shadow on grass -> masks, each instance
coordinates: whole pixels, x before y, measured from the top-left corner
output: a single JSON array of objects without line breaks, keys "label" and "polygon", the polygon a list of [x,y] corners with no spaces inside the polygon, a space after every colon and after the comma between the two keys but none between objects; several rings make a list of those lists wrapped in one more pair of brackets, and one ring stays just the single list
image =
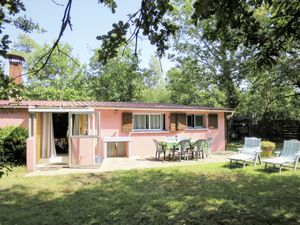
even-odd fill
[{"label": "shadow on grass", "polygon": [[[138,170],[97,175],[93,174],[71,176],[57,192],[64,191],[61,196],[53,198],[54,192],[38,188],[38,182],[30,185],[14,185],[10,188],[1,189],[0,196],[1,208],[0,212],[1,224],[212,224],[296,224],[300,224],[300,180],[298,175],[291,175],[281,176],[258,173],[249,173],[245,171],[229,170],[225,172],[211,171],[183,171],[177,168],[168,170],[157,169],[137,171]],[[68,191],[67,187],[72,187],[77,185],[81,188],[75,191]],[[50,179],[59,179],[59,177],[47,178]],[[32,192],[33,187],[36,191]]]}]

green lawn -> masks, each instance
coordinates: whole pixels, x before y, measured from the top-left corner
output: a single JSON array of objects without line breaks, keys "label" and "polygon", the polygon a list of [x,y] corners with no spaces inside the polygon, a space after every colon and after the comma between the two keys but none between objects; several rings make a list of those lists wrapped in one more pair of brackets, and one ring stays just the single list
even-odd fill
[{"label": "green lawn", "polygon": [[170,168],[137,170],[99,174],[94,174],[24,178],[24,168],[15,168],[11,174],[0,179],[0,224],[97,224],[207,224],[211,225],[258,224],[300,224],[300,169],[294,174],[289,170],[283,171],[281,175],[277,173],[265,173],[260,165],[254,170],[252,166],[246,168],[228,169],[227,164],[217,164],[186,166]]}]

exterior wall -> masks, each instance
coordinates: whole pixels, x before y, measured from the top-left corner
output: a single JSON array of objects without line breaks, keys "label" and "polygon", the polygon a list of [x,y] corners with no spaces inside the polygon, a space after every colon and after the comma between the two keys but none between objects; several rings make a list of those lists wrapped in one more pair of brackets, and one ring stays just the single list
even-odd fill
[{"label": "exterior wall", "polygon": [[26,161],[27,171],[34,171],[36,167],[36,159],[35,155],[36,155],[35,151],[36,149],[34,145],[35,145],[35,142],[34,137],[31,137],[27,139],[26,146]]},{"label": "exterior wall", "polygon": [[28,129],[29,114],[27,109],[0,109],[0,128],[2,128],[8,126],[20,126]]},{"label": "exterior wall", "polygon": [[[128,148],[130,148],[130,156],[146,156],[150,155],[154,156],[156,150],[153,141],[155,139],[162,141],[168,136],[172,136],[185,137],[193,139],[206,139],[212,136],[213,140],[211,149],[213,152],[225,150],[225,128],[224,113],[222,112],[218,113],[218,129],[204,129],[200,130],[192,129],[187,129],[182,131],[174,132],[170,132],[170,112],[145,110],[136,111],[128,110],[105,110],[98,110],[101,112],[100,121],[100,137],[101,135],[100,144],[101,154],[103,157],[104,144],[102,138],[107,137],[131,137],[131,142],[125,145],[126,147],[126,155],[128,152]],[[152,132],[132,132],[128,134],[122,132],[122,112],[141,113],[162,113],[166,114],[166,131]],[[73,139],[72,144],[74,149],[71,157],[72,164],[90,165],[95,163],[95,159],[94,154],[98,155],[98,147],[95,139],[86,139]],[[0,127],[10,126],[8,125],[20,126],[28,128],[29,113],[27,109],[2,109],[0,112]],[[33,138],[27,141],[27,161],[29,159],[28,170],[34,170],[36,154],[31,150],[35,149]],[[95,128],[91,121],[91,128],[95,136],[96,133]],[[216,113],[207,111],[208,112],[198,112],[198,113],[207,115],[210,113]],[[185,114],[197,114],[194,110],[193,112],[186,111]],[[206,125],[208,122],[208,117],[206,116]]]},{"label": "exterior wall", "polygon": [[[156,150],[153,141],[155,139],[162,141],[168,136],[174,136],[177,134],[178,137],[185,137],[193,139],[206,139],[212,136],[213,142],[211,148],[212,152],[221,151],[225,151],[225,128],[224,113],[222,112],[218,113],[218,129],[187,129],[183,131],[174,132],[170,132],[170,112],[146,111],[145,110],[141,111],[117,110],[116,112],[113,110],[101,110],[101,137],[127,137],[127,136],[131,137],[130,150],[130,156],[141,156],[154,155]],[[126,112],[139,113],[143,112],[148,113],[166,113],[166,127],[167,131],[153,132],[131,132],[130,134],[126,134],[122,132],[122,112]],[[216,113],[214,112],[197,112],[200,114],[208,115],[210,113]],[[186,114],[198,114],[195,112],[188,112],[187,110]],[[205,116],[206,120],[205,122],[207,125],[209,117]],[[105,148],[104,147],[103,141],[101,149]]]},{"label": "exterior wall", "polygon": [[71,157],[71,165],[75,166],[78,165],[83,166],[94,165],[95,155],[95,147],[96,147],[95,143],[95,139],[91,138],[77,137],[73,137],[71,141],[72,146]]}]

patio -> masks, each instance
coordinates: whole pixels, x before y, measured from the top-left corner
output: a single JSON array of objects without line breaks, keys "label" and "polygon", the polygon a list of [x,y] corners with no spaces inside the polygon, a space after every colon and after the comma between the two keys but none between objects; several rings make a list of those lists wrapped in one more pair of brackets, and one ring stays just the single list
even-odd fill
[{"label": "patio", "polygon": [[40,169],[26,174],[25,177],[38,176],[43,176],[64,175],[78,173],[100,173],[113,171],[120,170],[126,170],[148,168],[156,168],[176,166],[203,164],[212,163],[223,162],[227,162],[229,156],[235,153],[227,150],[226,152],[217,152],[213,153],[208,157],[204,159],[199,159],[198,161],[194,160],[182,160],[181,162],[177,161],[160,161],[154,160],[153,156],[142,158],[135,157],[125,158],[118,158],[120,157],[114,158],[106,158],[100,168],[68,168],[56,166],[41,168]]}]

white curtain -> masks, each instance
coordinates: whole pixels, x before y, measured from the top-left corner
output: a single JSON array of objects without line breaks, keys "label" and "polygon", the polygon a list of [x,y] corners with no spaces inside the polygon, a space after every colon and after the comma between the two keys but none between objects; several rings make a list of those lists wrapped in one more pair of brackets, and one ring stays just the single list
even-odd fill
[{"label": "white curtain", "polygon": [[73,128],[72,135],[79,135],[80,133],[80,114],[75,114],[73,118]]},{"label": "white curtain", "polygon": [[161,125],[160,127],[161,121],[161,116],[159,115],[151,115],[150,122],[151,120],[151,125],[150,129],[161,129]]},{"label": "white curtain", "polygon": [[148,127],[146,126],[147,120],[147,116],[145,115],[134,115],[134,129],[145,129]]},{"label": "white curtain", "polygon": [[56,157],[56,153],[54,136],[53,121],[52,117],[52,113],[42,113],[42,158],[51,158]]}]

